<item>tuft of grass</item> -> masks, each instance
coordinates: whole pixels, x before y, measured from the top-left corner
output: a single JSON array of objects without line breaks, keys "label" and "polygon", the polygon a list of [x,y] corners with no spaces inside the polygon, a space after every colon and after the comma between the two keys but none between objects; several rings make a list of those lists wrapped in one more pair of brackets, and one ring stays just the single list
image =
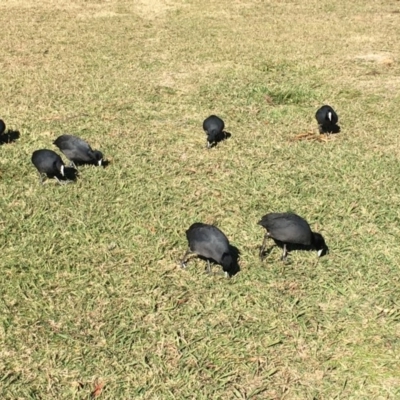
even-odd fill
[{"label": "tuft of grass", "polygon": [[[10,129],[21,133],[17,141],[0,145],[0,233],[2,273],[0,279],[0,395],[2,399],[153,399],[394,399],[399,397],[399,270],[400,172],[398,139],[399,67],[397,61],[398,13],[395,3],[327,1],[280,2],[144,1],[111,0],[106,2],[5,0],[1,6],[2,37],[0,116]],[[40,187],[30,156],[38,148],[55,149],[51,142],[62,133],[76,134],[104,152],[110,163],[107,168],[81,167],[77,184],[61,186],[50,180]],[[257,258],[264,232],[256,223],[267,212],[289,210],[303,216],[325,237],[331,253],[317,261],[314,252],[293,252],[286,266],[279,261],[280,253],[275,247],[262,264]],[[183,271],[177,263],[187,247],[184,231],[195,221],[217,224],[241,252],[241,272],[229,280],[204,274],[204,261],[193,259]],[[298,134],[316,129],[315,112],[321,104],[329,104],[337,110],[342,131],[325,142],[291,140]],[[201,123],[210,113],[222,116],[232,137],[207,152]]]}]

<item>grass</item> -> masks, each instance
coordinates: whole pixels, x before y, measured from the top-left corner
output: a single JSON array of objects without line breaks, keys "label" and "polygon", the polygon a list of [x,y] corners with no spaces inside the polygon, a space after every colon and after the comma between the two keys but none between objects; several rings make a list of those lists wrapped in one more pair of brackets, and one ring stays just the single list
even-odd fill
[{"label": "grass", "polygon": [[[400,332],[399,277],[400,238],[399,87],[399,10],[396,4],[374,1],[334,2],[309,0],[301,2],[213,1],[58,1],[4,0],[0,6],[1,38],[0,114],[10,129],[21,131],[20,140],[0,146],[0,233],[2,273],[0,277],[0,398],[7,399],[217,399],[393,399],[400,397],[399,336]],[[85,138],[112,162],[106,169],[83,167],[77,184],[61,186],[51,181],[40,187],[29,156],[37,148],[52,148],[53,139],[66,132]],[[331,253],[316,263],[316,253],[292,252],[289,265],[282,265],[277,248],[260,264],[257,254],[264,232],[256,223],[266,212],[291,210],[305,217],[326,239]],[[241,272],[229,280],[204,275],[204,263],[194,259],[183,272],[177,262],[186,249],[185,230],[195,221],[217,224],[241,252]],[[342,132],[327,142],[292,141],[296,135],[316,128],[314,111],[326,102],[338,111]],[[221,115],[233,137],[207,152],[201,123],[211,112]]]}]

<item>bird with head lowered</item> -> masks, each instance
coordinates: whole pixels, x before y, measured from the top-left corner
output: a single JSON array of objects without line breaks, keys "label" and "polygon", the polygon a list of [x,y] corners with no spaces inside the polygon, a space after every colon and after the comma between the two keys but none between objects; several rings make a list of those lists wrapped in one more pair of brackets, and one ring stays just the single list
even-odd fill
[{"label": "bird with head lowered", "polygon": [[63,176],[65,175],[65,166],[63,161],[59,155],[51,150],[45,149],[41,149],[33,152],[31,159],[39,174],[39,180],[42,185],[43,183],[43,174],[50,178],[54,178],[61,184],[59,177],[60,175]]},{"label": "bird with head lowered", "polygon": [[77,165],[87,164],[91,164],[101,166],[103,161],[103,154],[97,150],[93,150],[87,142],[78,137],[71,135],[64,134],[60,136],[53,142],[68,159],[73,167],[76,168]]},{"label": "bird with head lowered", "polygon": [[181,261],[181,267],[184,268],[186,267],[187,258],[192,252],[207,260],[207,273],[211,273],[211,268],[210,259],[221,265],[226,277],[228,277],[237,272],[238,267],[227,237],[220,229],[215,226],[197,222],[197,223],[192,224],[186,232],[189,248],[185,253]]},{"label": "bird with head lowered", "polygon": [[207,136],[207,147],[208,149],[217,144],[217,143],[225,138],[224,130],[225,126],[224,121],[216,115],[211,115],[203,121],[203,129]]},{"label": "bird with head lowered", "polygon": [[292,213],[270,213],[265,215],[264,215],[258,224],[264,227],[266,231],[259,255],[261,260],[263,260],[264,252],[268,238],[272,238],[278,247],[282,247],[283,251],[281,258],[283,261],[287,259],[288,251],[292,249],[317,250],[318,258],[329,250],[322,235],[312,231],[307,221],[296,214]]},{"label": "bird with head lowered", "polygon": [[331,133],[339,133],[341,128],[337,125],[338,121],[338,116],[332,107],[328,105],[324,105],[316,111],[315,117],[317,121],[320,133],[329,135]]}]

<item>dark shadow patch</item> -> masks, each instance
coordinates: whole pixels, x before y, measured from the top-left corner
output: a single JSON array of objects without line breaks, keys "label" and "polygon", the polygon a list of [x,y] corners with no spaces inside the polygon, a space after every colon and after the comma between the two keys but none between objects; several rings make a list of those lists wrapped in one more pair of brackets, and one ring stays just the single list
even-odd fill
[{"label": "dark shadow patch", "polygon": [[102,163],[102,165],[100,165],[104,168],[107,168],[111,163],[111,161],[107,160],[103,160]]},{"label": "dark shadow patch", "polygon": [[230,132],[224,131],[222,133],[224,136],[222,140],[227,140],[227,139],[231,138],[232,134]]},{"label": "dark shadow patch", "polygon": [[222,132],[218,134],[215,140],[214,140],[209,148],[211,148],[216,147],[218,143],[222,142],[230,138],[231,138],[232,134],[230,132],[222,131]]},{"label": "dark shadow patch", "polygon": [[[317,252],[317,251],[314,246],[297,244],[287,244],[286,247],[288,253],[287,256],[286,263],[288,260],[291,252],[294,251],[310,251]],[[281,242],[277,240],[271,238],[275,243],[263,252],[263,260],[270,254],[272,250],[275,246],[279,247],[282,251],[283,253],[283,246],[284,246],[283,242]],[[321,257],[329,253],[329,247],[327,246],[322,252],[320,257]],[[281,252],[280,257],[283,256]]]},{"label": "dark shadow patch", "polygon": [[[272,244],[271,246],[268,246],[268,241],[267,243],[264,250],[261,254],[259,253],[259,257],[261,262],[263,262],[271,253],[274,247],[276,247],[276,244]],[[260,252],[261,248],[261,246],[258,247],[259,252]]]},{"label": "dark shadow patch", "polygon": [[1,135],[0,136],[0,145],[6,144],[13,143],[20,138],[20,133],[19,131],[9,130]]},{"label": "dark shadow patch", "polygon": [[[111,162],[107,160],[103,160],[101,165],[99,166],[97,161],[87,162],[74,162],[74,163],[76,167],[87,166],[101,167],[106,168]],[[73,168],[73,164],[70,164],[70,168]]]},{"label": "dark shadow patch", "polygon": [[78,176],[78,171],[74,168],[69,167],[65,167],[64,169],[64,173],[65,177],[67,180],[71,180],[76,181],[76,180]]},{"label": "dark shadow patch", "polygon": [[228,272],[230,276],[230,277],[236,275],[241,269],[239,263],[239,261],[241,253],[239,249],[235,246],[231,245],[229,245],[231,256],[232,254],[233,262],[233,268],[229,271]]},{"label": "dark shadow patch", "polygon": [[319,125],[319,130],[320,134],[336,134],[340,133],[341,129],[339,125],[335,124],[325,124],[323,125]]}]

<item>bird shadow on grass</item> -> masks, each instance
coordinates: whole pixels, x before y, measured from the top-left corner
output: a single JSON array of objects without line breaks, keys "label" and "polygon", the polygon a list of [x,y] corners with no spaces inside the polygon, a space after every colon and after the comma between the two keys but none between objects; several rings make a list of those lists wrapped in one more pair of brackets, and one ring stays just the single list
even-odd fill
[{"label": "bird shadow on grass", "polygon": [[9,130],[1,135],[0,136],[0,145],[6,144],[13,143],[20,138],[20,133],[19,131]]},{"label": "bird shadow on grass", "polygon": [[[287,253],[288,251],[287,257],[285,263],[290,263],[290,253],[293,251],[308,251],[308,252],[312,251],[316,252],[316,249],[312,246],[303,245],[299,244],[287,244]],[[277,242],[268,247],[262,254],[262,261],[264,261],[271,253],[275,247],[277,247],[281,250],[283,250],[283,243]],[[322,254],[321,252],[321,257],[329,253],[329,247],[327,246],[327,248],[323,250]]]},{"label": "bird shadow on grass", "polygon": [[[273,250],[273,249],[277,246],[274,244],[270,246],[266,246],[263,252],[259,254],[261,261],[265,261],[266,258],[271,254]],[[257,246],[258,251],[262,250],[260,245],[258,248]]]},{"label": "bird shadow on grass", "polygon": [[229,132],[223,131],[216,137],[215,143],[214,141],[210,147],[210,148],[218,146],[217,145],[217,144],[230,138],[233,135]]},{"label": "bird shadow on grass", "polygon": [[105,168],[106,168],[112,163],[108,160],[103,160],[102,163],[102,167]]},{"label": "bird shadow on grass", "polygon": [[[88,166],[93,166],[97,167],[98,166],[97,162],[74,162],[74,163],[77,167]],[[103,160],[100,166],[100,167],[104,168],[108,167],[111,163],[111,162],[107,160]],[[71,166],[73,165],[72,163]]]},{"label": "bird shadow on grass", "polygon": [[233,276],[237,274],[241,270],[240,268],[239,261],[241,253],[239,249],[235,246],[231,245],[229,245],[231,256],[232,254],[233,262],[233,267],[230,272],[230,276]]},{"label": "bird shadow on grass", "polygon": [[323,125],[319,126],[319,133],[322,134],[336,134],[340,133],[341,129],[339,125],[335,124],[325,124],[327,125]]}]

